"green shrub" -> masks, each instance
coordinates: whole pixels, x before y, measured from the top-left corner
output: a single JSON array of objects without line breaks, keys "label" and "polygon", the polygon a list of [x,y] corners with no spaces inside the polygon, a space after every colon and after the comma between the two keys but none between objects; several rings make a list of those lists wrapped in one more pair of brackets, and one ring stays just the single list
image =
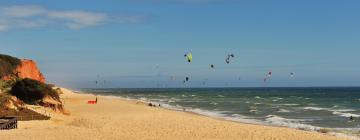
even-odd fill
[{"label": "green shrub", "polygon": [[59,97],[58,93],[48,85],[35,80],[30,79],[26,78],[27,79],[18,80],[11,89],[10,93],[26,103],[31,104],[38,104],[44,97],[49,96],[53,98],[53,99],[60,100]]},{"label": "green shrub", "polygon": [[8,75],[13,74],[14,70],[17,66],[21,64],[21,60],[17,58],[7,55],[0,54],[0,78],[1,78]]},{"label": "green shrub", "polygon": [[11,65],[9,65],[11,64],[1,59],[0,60],[0,78],[1,78],[12,73],[13,71],[13,69]]}]

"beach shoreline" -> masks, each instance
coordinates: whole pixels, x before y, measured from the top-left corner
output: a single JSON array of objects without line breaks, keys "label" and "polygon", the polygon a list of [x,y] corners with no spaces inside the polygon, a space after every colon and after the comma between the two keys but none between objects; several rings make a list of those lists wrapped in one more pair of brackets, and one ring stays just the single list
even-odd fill
[{"label": "beach shoreline", "polygon": [[[189,111],[190,108],[182,107],[188,110],[182,110],[178,108],[171,108],[160,106],[155,106],[168,111],[183,112],[191,115],[195,115],[203,117],[205,117],[222,121],[232,122],[236,123],[252,125],[263,126],[269,127],[284,128],[293,129],[302,131],[315,132],[321,134],[325,134],[331,136],[335,136],[339,138],[345,138],[355,140],[360,140],[360,137],[354,136],[354,135],[335,132],[330,131],[330,129],[326,128],[317,127],[317,128],[312,130],[301,128],[294,128],[287,126],[283,126],[274,124],[266,123],[258,121],[253,121],[255,120],[250,121],[247,119],[243,119],[239,120],[239,119],[234,120],[233,118],[221,116],[216,116],[208,115],[197,112]],[[128,98],[119,96],[109,95],[99,95],[94,93],[90,93],[77,91],[76,93],[79,94],[97,96],[109,98],[113,99],[117,99],[132,102],[140,102],[146,106],[148,106],[149,103],[153,103],[153,105],[161,104],[162,103],[146,101],[138,99]],[[326,130],[326,133],[321,132]]]},{"label": "beach shoreline", "polygon": [[[63,89],[64,94],[61,96],[66,110],[70,112],[70,115],[64,115],[56,113],[50,113],[51,119],[47,121],[35,121],[19,122],[19,128],[15,130],[4,131],[0,131],[0,137],[7,139],[78,139],[240,139],[296,139],[312,139],[316,140],[331,139],[348,139],[343,137],[337,137],[317,132],[308,131],[276,126],[268,126],[257,124],[240,123],[240,122],[217,118],[186,111],[178,111],[164,108],[154,107],[149,107],[146,103],[135,100],[127,100],[120,97],[104,96],[82,93],[75,93],[67,89]],[[86,103],[89,100],[94,100],[96,95],[98,99],[98,104],[91,105]]]}]

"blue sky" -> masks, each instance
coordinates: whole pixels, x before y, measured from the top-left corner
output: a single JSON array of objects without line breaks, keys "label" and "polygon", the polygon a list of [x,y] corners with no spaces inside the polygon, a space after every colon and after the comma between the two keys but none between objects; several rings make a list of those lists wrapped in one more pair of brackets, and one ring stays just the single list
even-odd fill
[{"label": "blue sky", "polygon": [[[93,87],[201,87],[203,82],[207,81],[205,86],[240,86],[244,87],[253,86],[360,86],[360,46],[360,10],[358,6],[360,2],[353,0],[344,1],[328,0],[313,1],[309,0],[298,1],[280,0],[269,1],[265,0],[116,0],[72,0],[66,1],[30,0],[14,0],[10,1],[0,1],[0,52],[23,58],[35,59],[49,82],[70,88]],[[186,63],[183,55],[191,50],[195,58],[191,64]],[[229,65],[225,64],[225,56],[230,53],[237,55]],[[262,82],[268,71],[272,71],[273,75],[270,81],[266,83]],[[106,80],[106,85],[95,85],[95,80]],[[187,75],[191,80],[186,84],[181,84]],[[216,69],[209,69],[209,64],[214,64]],[[290,78],[290,72],[295,72],[295,78]],[[171,75],[175,79],[170,81]]]}]

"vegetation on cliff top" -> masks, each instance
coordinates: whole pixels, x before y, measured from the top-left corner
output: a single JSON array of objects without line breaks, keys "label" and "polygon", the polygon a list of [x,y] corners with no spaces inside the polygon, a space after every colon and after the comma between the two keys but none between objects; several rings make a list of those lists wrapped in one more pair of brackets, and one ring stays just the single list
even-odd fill
[{"label": "vegetation on cliff top", "polygon": [[24,79],[18,80],[12,87],[10,93],[18,98],[28,104],[33,104],[37,105],[42,104],[42,99],[46,98],[44,97],[49,97],[57,101],[60,101],[59,95],[57,91],[53,89],[50,85],[42,83],[38,81],[26,78]]},{"label": "vegetation on cliff top", "polygon": [[8,75],[15,74],[13,73],[17,66],[21,64],[21,60],[19,59],[8,55],[0,54],[0,78],[1,78]]},{"label": "vegetation on cliff top", "polygon": [[61,103],[59,95],[61,92],[60,88],[55,90],[52,86],[39,81],[27,78],[23,79],[16,74],[16,68],[22,63],[20,59],[7,55],[0,54],[0,115],[8,115],[21,113],[21,112],[29,115],[29,110],[24,109],[24,104],[41,105],[39,106],[49,107],[55,111],[60,111],[64,113],[62,102]]}]

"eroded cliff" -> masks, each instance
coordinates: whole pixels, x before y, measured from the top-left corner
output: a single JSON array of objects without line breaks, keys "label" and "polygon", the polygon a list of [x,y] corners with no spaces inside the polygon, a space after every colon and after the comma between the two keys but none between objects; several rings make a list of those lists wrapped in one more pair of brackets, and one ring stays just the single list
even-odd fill
[{"label": "eroded cliff", "polygon": [[2,78],[5,80],[8,80],[13,78],[15,77],[23,79],[27,78],[39,81],[43,83],[45,83],[45,78],[37,66],[36,62],[32,60],[25,59],[24,58],[18,66],[17,66],[12,75],[8,75]]}]

